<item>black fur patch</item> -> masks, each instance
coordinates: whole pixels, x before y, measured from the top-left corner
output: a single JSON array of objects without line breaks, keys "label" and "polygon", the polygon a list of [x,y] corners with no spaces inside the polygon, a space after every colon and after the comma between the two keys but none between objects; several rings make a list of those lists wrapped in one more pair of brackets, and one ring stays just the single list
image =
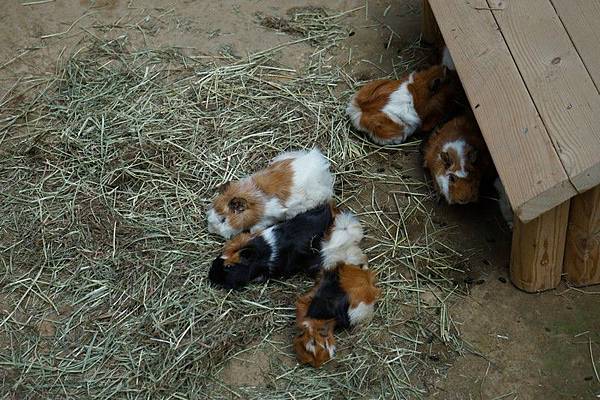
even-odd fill
[{"label": "black fur patch", "polygon": [[350,320],[348,315],[349,301],[347,294],[341,289],[338,269],[331,271],[324,271],[319,283],[319,285],[307,312],[307,317],[315,319],[330,319],[335,318],[336,322],[336,328],[348,328],[350,325]]},{"label": "black fur patch", "polygon": [[228,289],[240,289],[255,280],[288,277],[300,272],[312,274],[319,270],[321,261],[320,255],[321,243],[323,236],[334,220],[329,205],[325,204],[274,226],[273,231],[276,242],[277,257],[270,263],[272,249],[262,236],[258,236],[251,240],[241,252],[240,263],[226,267],[220,257],[216,258],[209,272],[209,280]]}]

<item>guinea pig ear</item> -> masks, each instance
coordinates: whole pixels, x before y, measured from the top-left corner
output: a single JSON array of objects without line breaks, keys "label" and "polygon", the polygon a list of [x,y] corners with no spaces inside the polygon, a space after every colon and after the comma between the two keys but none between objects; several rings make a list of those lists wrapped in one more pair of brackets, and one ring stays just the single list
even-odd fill
[{"label": "guinea pig ear", "polygon": [[246,199],[239,197],[235,197],[230,200],[230,201],[228,205],[229,209],[233,212],[236,213],[240,213],[246,210],[248,205],[248,203]]},{"label": "guinea pig ear", "polygon": [[451,166],[452,162],[452,161],[448,152],[444,151],[443,150],[440,154],[440,157],[443,162],[445,167],[447,168]]},{"label": "guinea pig ear", "polygon": [[223,184],[219,185],[216,189],[216,190],[219,194],[223,194],[229,187],[231,185],[231,181],[228,181]]},{"label": "guinea pig ear", "polygon": [[473,149],[467,154],[467,158],[470,163],[474,163],[477,161],[479,153],[477,149]]}]

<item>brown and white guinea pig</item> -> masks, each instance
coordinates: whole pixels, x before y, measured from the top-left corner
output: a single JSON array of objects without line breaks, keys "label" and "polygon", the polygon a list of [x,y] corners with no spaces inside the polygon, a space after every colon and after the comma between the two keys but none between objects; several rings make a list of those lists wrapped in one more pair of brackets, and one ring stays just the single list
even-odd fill
[{"label": "brown and white guinea pig", "polygon": [[375,286],[376,282],[375,274],[365,266],[361,267],[356,265],[340,262],[333,268],[322,270],[319,280],[310,292],[301,297],[296,304],[296,320],[300,333],[294,340],[294,349],[300,362],[318,367],[335,356],[335,347],[334,328],[344,328],[369,322],[373,315],[375,302],[380,295],[380,290]]},{"label": "brown and white guinea pig", "polygon": [[433,66],[425,70],[412,73],[400,80],[377,80],[369,83],[360,89],[352,98],[346,111],[356,129],[366,133],[373,142],[381,145],[402,143],[418,130],[429,131],[437,125],[450,113],[454,112],[456,105],[456,99],[461,90],[457,74],[454,70],[454,64],[449,56],[442,58],[445,64]]},{"label": "brown and white guinea pig", "polygon": [[209,272],[209,280],[214,284],[219,285],[227,289],[240,289],[254,281],[262,281],[272,278],[288,277],[299,272],[315,273],[319,270],[321,263],[321,241],[332,224],[336,210],[331,204],[324,204],[257,233],[242,233],[225,244],[222,254],[214,260]]},{"label": "brown and white guinea pig", "polygon": [[327,202],[332,198],[334,178],[329,170],[330,162],[316,148],[309,151],[297,151],[284,153],[272,160],[268,167],[240,180],[227,183],[221,187],[208,212],[208,228],[211,233],[216,233],[226,238],[230,238],[236,234],[248,230],[252,233],[262,230],[280,221],[288,219]]},{"label": "brown and white guinea pig", "polygon": [[424,165],[430,172],[436,189],[446,200],[450,204],[464,204],[477,201],[482,180],[490,179],[494,173],[492,161],[476,122],[472,116],[463,115],[450,120],[436,132],[432,134],[425,145],[424,154]]}]

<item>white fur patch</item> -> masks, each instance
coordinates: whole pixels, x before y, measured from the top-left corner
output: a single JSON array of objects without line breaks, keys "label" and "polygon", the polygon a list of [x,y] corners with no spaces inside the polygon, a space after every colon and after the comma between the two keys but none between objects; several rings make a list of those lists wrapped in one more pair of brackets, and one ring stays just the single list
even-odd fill
[{"label": "white fur patch", "polygon": [[514,219],[513,221],[514,215],[504,187],[500,179],[496,178],[494,185],[499,195],[498,202],[501,213],[507,224],[511,230],[513,229]]},{"label": "white fur patch", "polygon": [[272,227],[265,230],[260,234],[263,238],[268,244],[271,249],[271,253],[270,256],[269,261],[271,264],[274,262],[278,255],[277,240],[273,227]]},{"label": "white fur patch", "polygon": [[404,134],[402,138],[394,139],[394,143],[402,143],[418,129],[421,124],[421,120],[415,108],[412,93],[408,90],[408,85],[414,82],[414,73],[411,73],[406,81],[403,82],[390,96],[388,103],[380,110],[387,115],[392,121],[399,125],[404,127]]},{"label": "white fur patch", "polygon": [[264,213],[259,222],[250,229],[250,233],[255,233],[263,230],[285,219],[287,208],[282,205],[281,201],[277,198],[273,197],[265,201],[264,209]]},{"label": "white fur patch", "polygon": [[[468,172],[466,169],[466,157],[467,149],[468,145],[464,139],[460,139],[445,143],[442,149],[446,153],[449,149],[453,149],[456,153],[459,160],[460,165],[460,169],[452,173],[460,178],[465,178],[468,176]],[[441,160],[441,156],[437,157]]]},{"label": "white fur patch", "polygon": [[367,264],[367,258],[360,248],[359,244],[363,237],[363,229],[358,219],[351,213],[345,212],[336,216],[329,240],[322,242],[321,251],[322,265],[323,269],[330,269],[334,268],[338,262],[343,262],[358,265]]},{"label": "white fur patch", "polygon": [[[284,205],[286,209],[285,218],[288,219],[314,208],[330,200],[333,195],[333,190],[334,178],[329,170],[330,162],[323,156],[319,150],[315,148],[308,152],[304,151],[293,152],[295,156],[291,166],[294,175],[292,183],[291,194]],[[286,157],[286,154],[279,157]]]},{"label": "white fur patch", "polygon": [[209,232],[213,233],[218,234],[227,239],[231,238],[231,237],[240,232],[236,230],[231,227],[227,219],[223,219],[212,207],[208,212],[208,228]]},{"label": "white fur patch", "polygon": [[354,127],[359,130],[365,130],[360,126],[360,121],[362,117],[362,111],[358,105],[357,105],[355,100],[355,96],[353,96],[350,101],[347,107],[346,112],[350,119]]},{"label": "white fur patch", "polygon": [[335,355],[336,347],[335,345],[330,345],[327,339],[325,340],[326,348],[328,351],[330,359],[331,357],[332,359]]},{"label": "white fur patch", "polygon": [[449,190],[449,177],[445,173],[436,176],[436,180],[440,191],[444,196],[447,202],[449,203],[451,202]]},{"label": "white fur patch", "polygon": [[455,71],[456,69],[455,65],[448,48],[444,47],[443,51],[442,60],[442,65],[446,66],[449,70],[451,70]]},{"label": "white fur patch", "polygon": [[316,350],[314,341],[312,339],[304,345],[306,350],[314,355],[316,355]]},{"label": "white fur patch", "polygon": [[373,318],[374,310],[374,304],[368,304],[361,302],[358,306],[354,308],[350,307],[348,313],[350,320],[350,324],[353,325],[369,322]]}]

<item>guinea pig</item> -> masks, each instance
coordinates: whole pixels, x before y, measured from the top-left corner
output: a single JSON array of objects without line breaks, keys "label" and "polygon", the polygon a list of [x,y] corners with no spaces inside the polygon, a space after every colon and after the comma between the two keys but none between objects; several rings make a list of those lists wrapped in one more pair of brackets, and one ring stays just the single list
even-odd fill
[{"label": "guinea pig", "polygon": [[222,254],[214,260],[209,272],[209,280],[213,283],[228,289],[240,289],[253,281],[262,281],[272,278],[288,277],[303,271],[313,275],[319,270],[321,262],[321,241],[333,222],[334,208],[328,204],[324,204],[316,208],[298,215],[293,218],[268,228],[261,232],[255,233],[242,233],[225,244]]},{"label": "guinea pig", "polygon": [[367,268],[341,262],[332,269],[322,270],[319,280],[310,292],[301,297],[296,304],[296,320],[300,333],[294,340],[294,348],[299,362],[318,367],[335,355],[335,349],[334,328],[344,328],[369,322],[372,318],[374,311],[374,304],[381,292],[375,285],[376,281],[375,274]]},{"label": "guinea pig", "polygon": [[436,189],[446,200],[450,204],[464,204],[477,201],[479,197],[479,191],[482,180],[491,178],[494,170],[490,155],[476,123],[472,117],[463,115],[450,120],[436,132],[432,134],[425,145],[424,152],[424,165],[430,172]]},{"label": "guinea pig", "polygon": [[319,206],[332,198],[334,178],[329,170],[330,162],[316,148],[309,151],[297,151],[284,153],[272,160],[268,167],[244,179],[227,183],[221,187],[208,212],[208,228],[211,233],[216,233],[228,239],[238,233],[248,230],[252,233],[262,230],[280,221],[294,217],[299,214]]},{"label": "guinea pig", "polygon": [[[346,111],[354,127],[360,131],[365,132],[372,141],[381,145],[402,143],[418,130],[427,131],[431,130],[443,120],[447,114],[452,113],[456,107],[456,98],[461,91],[460,84],[456,72],[449,69],[447,65],[436,65],[422,71],[412,73],[400,80],[377,80],[369,83],[360,89],[351,99]],[[453,67],[449,57],[443,60]]]}]

